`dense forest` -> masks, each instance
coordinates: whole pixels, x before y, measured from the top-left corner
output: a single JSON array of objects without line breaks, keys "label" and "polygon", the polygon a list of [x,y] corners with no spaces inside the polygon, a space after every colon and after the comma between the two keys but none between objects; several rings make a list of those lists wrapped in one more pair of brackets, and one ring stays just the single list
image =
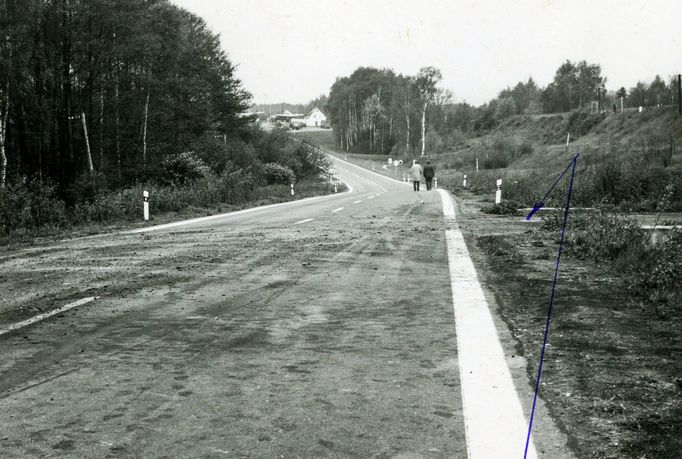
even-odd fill
[{"label": "dense forest", "polygon": [[582,61],[575,63],[568,60],[557,69],[553,81],[542,89],[532,78],[501,91],[496,98],[478,107],[463,102],[455,103],[450,92],[439,87],[440,71],[426,66],[415,76],[398,74],[389,69],[359,68],[350,76],[337,79],[331,90],[325,109],[331,117],[331,122],[338,145],[346,150],[382,153],[406,153],[422,152],[427,148],[431,151],[439,151],[450,146],[455,146],[466,138],[493,128],[503,119],[516,115],[535,115],[575,111],[598,112],[615,109],[619,111],[628,108],[673,105],[677,103],[676,79],[672,77],[667,82],[658,76],[650,83],[641,82],[629,90],[620,87],[617,91],[605,90],[606,79],[602,74],[600,66]]},{"label": "dense forest", "polygon": [[235,136],[244,123],[236,115],[247,108],[250,97],[233,74],[233,66],[221,50],[218,37],[208,30],[203,20],[163,0],[6,0],[0,3],[0,106],[2,153],[2,184],[18,175],[34,175],[54,179],[66,187],[82,174],[101,173],[114,184],[123,184],[147,174],[157,166],[166,154],[184,150],[206,132]]},{"label": "dense forest", "polygon": [[297,182],[299,191],[314,193],[329,191],[317,180],[327,161],[312,146],[293,141],[285,132],[264,132],[244,113],[251,104],[251,97],[234,74],[234,67],[221,47],[219,37],[208,29],[204,20],[164,0],[0,0],[0,234],[11,234],[17,229],[68,227],[72,224],[140,219],[142,189],[152,190],[151,211],[178,211],[190,206],[241,206],[254,200],[289,199],[289,184]]}]

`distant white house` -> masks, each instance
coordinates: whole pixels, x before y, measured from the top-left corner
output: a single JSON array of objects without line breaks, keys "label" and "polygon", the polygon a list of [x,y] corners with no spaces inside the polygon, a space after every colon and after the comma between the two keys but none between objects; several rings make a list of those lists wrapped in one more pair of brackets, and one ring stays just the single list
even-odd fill
[{"label": "distant white house", "polygon": [[316,107],[309,112],[307,116],[300,118],[294,118],[290,121],[293,123],[299,123],[304,125],[307,127],[320,127],[326,125],[327,117],[322,113],[323,112]]},{"label": "distant white house", "polygon": [[327,118],[316,106],[308,115],[306,118],[306,125],[309,127],[319,127],[326,123]]}]

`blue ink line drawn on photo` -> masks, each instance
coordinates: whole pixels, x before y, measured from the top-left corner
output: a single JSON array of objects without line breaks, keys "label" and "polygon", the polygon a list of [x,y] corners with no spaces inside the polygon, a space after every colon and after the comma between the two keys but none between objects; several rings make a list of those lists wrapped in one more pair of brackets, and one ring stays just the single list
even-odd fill
[{"label": "blue ink line drawn on photo", "polygon": [[573,189],[577,160],[580,155],[578,152],[540,201],[534,205],[533,210],[526,216],[526,220],[530,220],[537,211],[544,206],[545,201],[570,168],[572,169],[571,176],[567,193],[563,219],[561,236],[556,261],[549,301],[546,321],[543,342],[541,350],[535,387],[524,452],[524,459],[528,458],[527,457],[539,389],[545,352],[548,340],[551,318],[552,309],[554,301],[557,281],[566,228],[569,212],[571,195]]}]

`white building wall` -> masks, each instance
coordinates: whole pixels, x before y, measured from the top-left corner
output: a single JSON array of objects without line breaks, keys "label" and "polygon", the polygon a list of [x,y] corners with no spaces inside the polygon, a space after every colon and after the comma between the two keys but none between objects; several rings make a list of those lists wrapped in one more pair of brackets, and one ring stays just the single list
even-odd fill
[{"label": "white building wall", "polygon": [[322,122],[326,120],[326,116],[318,109],[313,109],[306,119],[306,125],[309,127],[318,127],[322,125]]}]

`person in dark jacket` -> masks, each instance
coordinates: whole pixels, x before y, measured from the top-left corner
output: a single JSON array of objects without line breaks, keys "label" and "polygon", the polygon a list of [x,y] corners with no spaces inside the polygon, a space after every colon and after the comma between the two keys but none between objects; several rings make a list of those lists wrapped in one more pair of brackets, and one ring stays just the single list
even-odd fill
[{"label": "person in dark jacket", "polygon": [[427,190],[431,190],[432,186],[432,182],[435,175],[435,171],[433,166],[431,165],[430,161],[427,161],[426,165],[424,168],[423,173],[426,184]]}]

